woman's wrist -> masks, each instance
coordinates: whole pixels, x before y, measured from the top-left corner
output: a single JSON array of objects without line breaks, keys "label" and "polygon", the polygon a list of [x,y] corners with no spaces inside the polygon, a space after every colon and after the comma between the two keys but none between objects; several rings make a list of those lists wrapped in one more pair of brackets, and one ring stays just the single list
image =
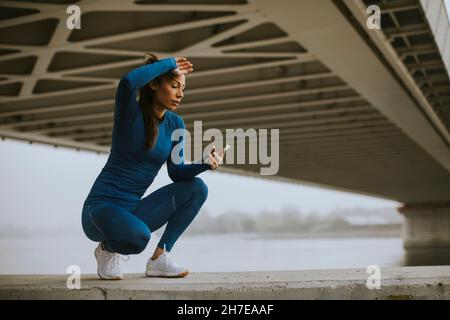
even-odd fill
[{"label": "woman's wrist", "polygon": [[177,62],[175,57],[170,57],[162,59],[164,61],[171,67],[171,70],[179,68],[178,67]]}]

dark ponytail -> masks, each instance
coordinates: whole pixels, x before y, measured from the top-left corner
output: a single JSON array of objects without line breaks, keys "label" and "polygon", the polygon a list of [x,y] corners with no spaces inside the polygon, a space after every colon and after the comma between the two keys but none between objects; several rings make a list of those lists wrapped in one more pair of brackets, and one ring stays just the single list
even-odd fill
[{"label": "dark ponytail", "polygon": [[[155,91],[150,88],[149,84],[147,84],[143,87],[139,89],[139,103],[141,111],[143,115],[145,125],[146,135],[145,151],[153,148],[157,140],[158,134],[158,123],[159,119],[156,117],[153,106],[153,96]],[[155,54],[149,53],[145,53],[144,58],[144,65],[150,64],[155,62],[159,60]],[[162,77],[164,75],[160,75],[150,82],[161,83]]]}]

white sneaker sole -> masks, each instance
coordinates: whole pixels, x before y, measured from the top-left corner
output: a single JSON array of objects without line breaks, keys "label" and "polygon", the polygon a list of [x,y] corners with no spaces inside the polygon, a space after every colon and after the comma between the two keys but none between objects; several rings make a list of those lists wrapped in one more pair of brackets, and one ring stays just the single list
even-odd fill
[{"label": "white sneaker sole", "polygon": [[161,271],[152,271],[146,270],[145,275],[148,277],[157,277],[176,278],[181,278],[187,276],[189,273],[189,271],[187,270],[177,274],[168,274]]},{"label": "white sneaker sole", "polygon": [[100,279],[105,280],[123,280],[123,275],[108,276],[102,275],[99,271],[98,269],[97,272],[97,273],[100,278]]}]

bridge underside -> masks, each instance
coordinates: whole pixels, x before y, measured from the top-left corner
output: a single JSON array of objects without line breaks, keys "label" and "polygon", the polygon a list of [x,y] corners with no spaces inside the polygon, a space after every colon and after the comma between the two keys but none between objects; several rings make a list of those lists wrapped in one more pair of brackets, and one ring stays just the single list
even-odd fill
[{"label": "bridge underside", "polygon": [[[195,120],[203,120],[203,129],[218,128],[223,131],[227,128],[280,128],[280,164],[277,179],[310,184],[382,197],[408,203],[444,203],[450,201],[450,152],[449,143],[450,117],[449,76],[419,1],[377,1],[382,10],[382,31],[365,30],[362,17],[363,1],[280,1],[275,8],[272,1],[217,0],[213,1],[192,0],[140,1],[78,1],[81,11],[81,30],[66,29],[67,5],[77,1],[39,1],[32,2],[6,1],[1,2],[0,43],[0,136],[107,153],[110,149],[115,90],[119,78],[128,71],[140,65],[144,51],[150,51],[160,56],[188,56],[195,66],[195,72],[188,76],[185,98],[179,110],[190,130]],[[239,174],[259,176],[260,165],[226,165],[222,170]]]}]

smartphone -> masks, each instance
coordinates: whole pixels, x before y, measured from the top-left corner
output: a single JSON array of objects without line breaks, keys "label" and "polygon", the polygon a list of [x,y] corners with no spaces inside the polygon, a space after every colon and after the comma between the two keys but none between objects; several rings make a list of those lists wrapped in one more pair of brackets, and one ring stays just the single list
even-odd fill
[{"label": "smartphone", "polygon": [[[227,144],[226,145],[224,149],[223,148],[222,157],[223,157],[226,151],[231,148],[231,146]],[[215,151],[213,150],[215,149],[211,150],[211,154]]]},{"label": "smartphone", "polygon": [[[224,156],[226,151],[231,148],[231,146],[227,144],[226,144],[225,148],[223,149],[222,156],[222,160],[223,158],[224,160]],[[212,149],[211,152],[212,155],[213,153],[215,150],[216,149]],[[207,159],[206,162],[207,163],[209,164],[209,159]],[[223,164],[223,160],[222,161]]]}]

